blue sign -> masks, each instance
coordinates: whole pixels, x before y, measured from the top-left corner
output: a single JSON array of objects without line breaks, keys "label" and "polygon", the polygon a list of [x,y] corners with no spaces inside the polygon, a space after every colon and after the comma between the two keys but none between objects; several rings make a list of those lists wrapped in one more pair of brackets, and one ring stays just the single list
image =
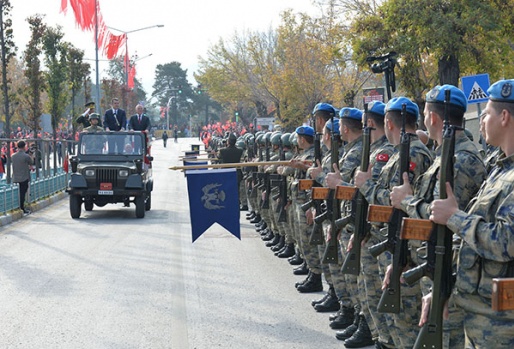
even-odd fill
[{"label": "blue sign", "polygon": [[490,85],[489,78],[489,74],[480,74],[478,75],[462,77],[461,79],[463,92],[467,98],[468,105],[469,104],[488,102],[488,96],[487,91]]}]

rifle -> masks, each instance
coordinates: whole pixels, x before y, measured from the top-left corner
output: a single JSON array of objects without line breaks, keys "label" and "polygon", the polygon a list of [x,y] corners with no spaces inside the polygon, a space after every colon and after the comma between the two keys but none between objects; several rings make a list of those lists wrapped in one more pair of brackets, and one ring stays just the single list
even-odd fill
[{"label": "rifle", "polygon": [[[341,272],[346,274],[359,275],[360,271],[361,243],[369,232],[366,214],[368,210],[368,203],[360,191],[356,191],[354,202],[352,202],[352,206],[355,206],[355,231],[353,243],[351,250],[348,253],[342,267]],[[370,144],[371,146],[370,132],[372,128],[367,126],[367,122],[368,104],[364,104],[363,148],[362,153],[360,170],[364,172],[368,171],[370,159]]]},{"label": "rifle", "polygon": [[[320,187],[320,184],[312,180],[311,185],[311,199],[307,202],[302,205],[301,209],[305,212],[311,208],[314,207],[317,215],[321,215],[323,211],[322,200],[317,200],[313,198],[314,192],[314,188]],[[314,223],[309,238],[309,243],[312,245],[322,245],[324,241],[323,236],[323,232],[322,223],[318,220],[314,219]],[[316,128],[316,122],[315,117],[313,123],[315,132],[314,145],[314,162],[318,167],[318,161],[321,165],[322,158],[321,157],[321,134]]]},{"label": "rifle", "polygon": [[[338,260],[339,248],[337,234],[339,230],[336,226],[336,221],[341,218],[341,213],[339,205],[339,201],[336,194],[336,189],[330,189],[326,203],[326,218],[330,218],[330,227],[331,231],[330,238],[327,242],[322,260],[322,263],[327,263],[338,264]],[[334,172],[334,165],[339,166],[339,143],[337,138],[338,136],[332,128],[331,137],[331,171]],[[331,119],[332,127],[334,128],[333,116]]]},{"label": "rifle", "polygon": [[[263,181],[262,186],[263,191],[264,189],[265,195],[264,193],[264,198],[261,203],[261,208],[264,209],[269,209],[269,203],[271,188],[270,175],[271,174],[264,172],[261,177]],[[270,161],[270,144],[271,146],[269,134],[267,134],[265,138],[265,161]]]},{"label": "rifle", "polygon": [[[423,276],[428,276],[433,281],[432,296],[428,319],[419,332],[414,348],[443,348],[443,315],[445,304],[450,297],[454,282],[452,263],[453,232],[444,225],[434,224],[427,245],[427,262],[404,273],[405,281],[410,284],[417,281]],[[449,182],[453,188],[454,171],[455,131],[462,128],[450,125],[447,109],[450,99],[451,90],[446,90],[444,105],[444,128],[442,144],[441,165],[439,173],[439,187],[441,199],[447,199],[446,183]]]},{"label": "rifle", "polygon": [[[407,264],[408,252],[408,241],[400,239],[400,235],[402,219],[407,215],[399,209],[392,208],[392,212],[388,224],[388,233],[387,240],[377,245],[371,246],[369,250],[374,257],[387,250],[392,251],[393,255],[392,272],[390,276],[389,285],[383,292],[378,305],[378,311],[384,313],[400,313],[400,279],[401,273]],[[402,104],[402,119],[401,138],[399,150],[399,159],[400,185],[403,185],[403,173],[409,172],[410,156],[410,134],[405,131],[406,111],[406,105]],[[368,217],[373,222],[373,218],[368,211]]]}]

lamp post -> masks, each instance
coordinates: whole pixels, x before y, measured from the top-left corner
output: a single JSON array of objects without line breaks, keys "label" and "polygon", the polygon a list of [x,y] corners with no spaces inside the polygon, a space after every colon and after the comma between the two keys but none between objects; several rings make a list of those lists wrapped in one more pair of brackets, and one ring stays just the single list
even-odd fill
[{"label": "lamp post", "polygon": [[[129,92],[128,91],[128,79],[129,67],[128,46],[128,34],[136,32],[154,28],[160,28],[165,26],[161,24],[157,24],[159,25],[154,25],[127,31],[122,30],[111,27],[108,26],[107,28],[121,33],[125,35],[125,49],[124,70],[124,79],[125,91]],[[127,109],[127,106],[125,106],[125,109]],[[144,57],[145,58],[148,56]]]}]

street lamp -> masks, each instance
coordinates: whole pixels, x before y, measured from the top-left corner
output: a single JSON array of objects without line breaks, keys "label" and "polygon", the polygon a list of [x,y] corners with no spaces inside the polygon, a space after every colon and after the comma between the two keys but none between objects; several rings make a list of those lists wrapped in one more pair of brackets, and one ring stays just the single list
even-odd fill
[{"label": "street lamp", "polygon": [[[160,28],[165,26],[161,24],[158,25],[154,25],[140,28],[133,30],[126,31],[107,26],[110,29],[124,34],[125,36],[125,65],[124,69],[125,77],[125,85],[127,92],[128,90],[128,78],[129,68],[128,47],[128,34],[144,30],[155,28]],[[146,56],[147,57],[142,57],[144,58],[148,57]]]}]

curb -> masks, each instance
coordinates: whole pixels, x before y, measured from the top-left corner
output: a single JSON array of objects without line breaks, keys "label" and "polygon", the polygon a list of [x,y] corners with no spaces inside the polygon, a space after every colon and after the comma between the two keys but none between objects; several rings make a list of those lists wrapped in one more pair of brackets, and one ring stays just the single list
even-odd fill
[{"label": "curb", "polygon": [[[25,205],[33,212],[38,211],[50,205],[55,203],[69,195],[66,192],[62,191],[42,200]],[[24,216],[20,209],[15,209],[17,210],[10,211],[5,215],[0,216],[0,227],[5,226],[24,217]]]}]

